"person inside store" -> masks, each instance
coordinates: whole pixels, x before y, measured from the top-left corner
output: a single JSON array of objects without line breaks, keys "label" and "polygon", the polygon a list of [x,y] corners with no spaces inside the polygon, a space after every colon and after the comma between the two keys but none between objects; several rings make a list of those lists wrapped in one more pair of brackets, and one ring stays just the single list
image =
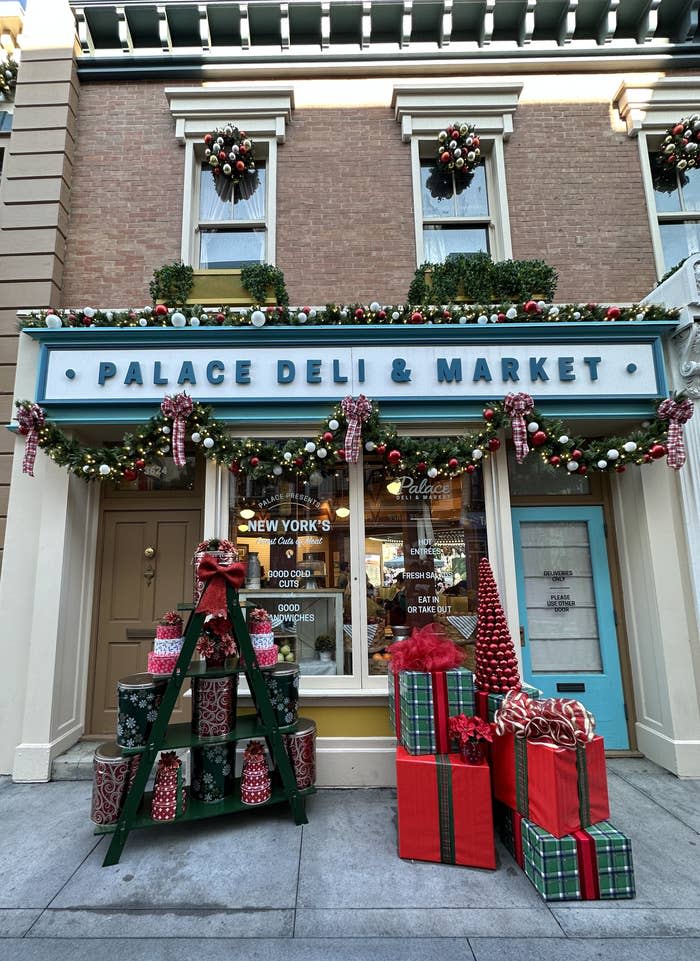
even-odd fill
[{"label": "person inside store", "polygon": [[461,579],[451,586],[444,589],[443,594],[449,596],[468,596],[468,588],[466,580]]},{"label": "person inside store", "polygon": [[406,590],[404,574],[401,572],[396,576],[395,583],[397,590],[392,599],[388,603],[387,609],[388,621],[391,626],[400,626],[406,624],[407,611]]}]

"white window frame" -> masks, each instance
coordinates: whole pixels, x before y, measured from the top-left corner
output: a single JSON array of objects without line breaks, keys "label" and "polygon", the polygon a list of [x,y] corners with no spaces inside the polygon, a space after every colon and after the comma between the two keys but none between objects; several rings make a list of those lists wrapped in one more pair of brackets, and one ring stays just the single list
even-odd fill
[{"label": "white window frame", "polygon": [[640,158],[640,163],[657,276],[659,280],[666,272],[659,222],[683,222],[700,219],[695,211],[687,215],[659,213],[656,208],[656,200],[649,154],[656,149],[661,138],[681,117],[696,112],[700,99],[700,77],[680,77],[676,78],[662,78],[649,82],[635,81],[622,83],[613,99],[613,105],[626,126],[628,136],[637,138]]},{"label": "white window frame", "polygon": [[183,262],[199,269],[199,187],[203,137],[216,127],[231,122],[244,129],[255,143],[260,156],[265,158],[266,174],[266,225],[265,262],[274,264],[276,256],[277,145],[285,141],[286,124],[290,119],[294,104],[293,89],[282,87],[262,87],[246,88],[227,85],[213,85],[193,88],[166,88],[165,92],[172,116],[176,119],[176,139],[185,146],[181,256]]},{"label": "white window frame", "polygon": [[[420,167],[422,146],[429,142],[431,153],[435,148],[439,131],[457,120],[475,124],[485,160],[489,211],[488,237],[491,259],[498,261],[513,257],[508,206],[504,143],[513,132],[513,118],[523,84],[508,82],[495,82],[448,86],[398,85],[394,87],[392,102],[396,120],[401,124],[403,141],[410,144],[411,154],[416,252],[417,266],[425,262],[423,236],[424,221],[423,211]],[[460,223],[470,224],[469,218],[459,218]],[[476,218],[482,224],[487,218]]]}]

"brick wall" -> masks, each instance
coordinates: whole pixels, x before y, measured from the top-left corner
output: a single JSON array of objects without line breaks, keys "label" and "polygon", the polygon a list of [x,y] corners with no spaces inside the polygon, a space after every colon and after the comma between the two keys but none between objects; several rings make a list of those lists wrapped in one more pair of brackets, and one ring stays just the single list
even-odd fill
[{"label": "brick wall", "polygon": [[91,83],[82,85],[72,186],[72,197],[62,303],[66,306],[128,306],[150,303],[148,286],[155,268],[180,257],[184,161],[184,148],[175,141],[175,127],[161,83]]},{"label": "brick wall", "polygon": [[278,195],[277,262],[283,270],[292,302],[324,303],[380,300],[388,302],[403,302],[416,267],[411,176],[410,146],[401,142],[400,129],[389,108],[383,109],[294,110],[286,142],[278,151]]},{"label": "brick wall", "polygon": [[514,258],[541,258],[558,268],[559,284],[556,296],[558,301],[637,301],[654,287],[656,279],[648,219],[642,183],[637,141],[612,129],[609,107],[603,104],[573,105],[521,105],[514,118],[514,133],[504,148]]}]

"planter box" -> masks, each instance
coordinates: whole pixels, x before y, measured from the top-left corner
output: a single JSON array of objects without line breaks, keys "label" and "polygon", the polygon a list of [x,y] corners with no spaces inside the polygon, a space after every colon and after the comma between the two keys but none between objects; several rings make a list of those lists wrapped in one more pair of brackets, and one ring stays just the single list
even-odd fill
[{"label": "planter box", "polygon": [[[240,269],[221,269],[217,270],[195,270],[193,286],[187,303],[208,306],[230,305],[235,306],[250,306],[253,302],[251,294],[242,286]],[[269,287],[263,303],[271,305],[277,304],[273,288]]]}]

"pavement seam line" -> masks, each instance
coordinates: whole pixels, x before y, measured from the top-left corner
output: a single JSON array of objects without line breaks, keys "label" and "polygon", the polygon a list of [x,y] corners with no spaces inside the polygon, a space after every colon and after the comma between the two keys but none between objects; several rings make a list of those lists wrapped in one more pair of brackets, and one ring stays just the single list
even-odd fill
[{"label": "pavement seam line", "polygon": [[80,862],[75,869],[61,886],[48,903],[41,911],[39,915],[34,920],[22,937],[26,939],[34,927],[51,906],[53,902],[69,883],[80,869],[86,861],[99,845],[104,838],[98,837],[93,845]]},{"label": "pavement seam line", "polygon": [[671,810],[661,803],[652,795],[635,784],[622,774],[615,770],[609,770],[608,773],[621,779],[633,789],[659,807],[680,823],[692,831],[696,836],[700,836],[700,832],[693,826],[689,824]]},{"label": "pavement seam line", "polygon": [[297,873],[297,881],[295,895],[295,902],[293,910],[293,918],[292,939],[296,938],[296,923],[300,881],[302,852],[304,835],[304,826],[302,823],[301,828],[301,836],[300,840]]}]

